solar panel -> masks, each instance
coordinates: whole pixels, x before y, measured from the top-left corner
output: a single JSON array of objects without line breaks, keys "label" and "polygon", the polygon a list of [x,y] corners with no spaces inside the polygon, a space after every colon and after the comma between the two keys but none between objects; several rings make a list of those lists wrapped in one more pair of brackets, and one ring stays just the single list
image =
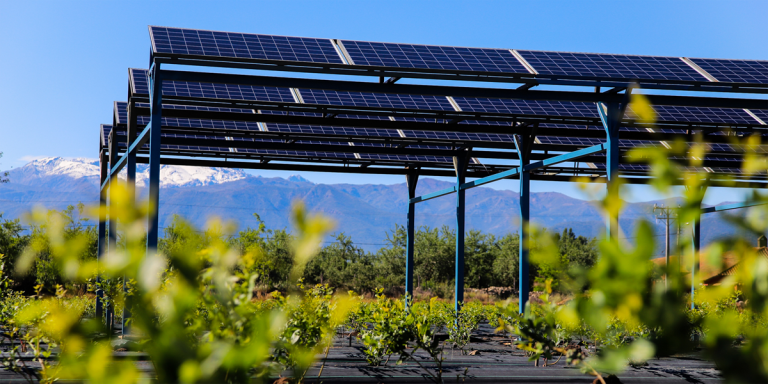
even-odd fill
[{"label": "solar panel", "polygon": [[[665,106],[655,105],[654,107],[658,121],[683,122],[698,122],[709,123],[732,124],[742,124],[755,125],[760,124],[742,109],[717,108],[695,107]],[[633,113],[631,109],[633,105],[629,104],[627,117]]]},{"label": "solar panel", "polygon": [[441,46],[386,43],[355,41],[344,40],[341,42],[355,65],[444,70],[529,74],[528,70],[519,62],[509,50],[502,49],[472,48]]},{"label": "solar panel", "polygon": [[114,101],[114,108],[113,113],[117,124],[127,124],[127,102]]},{"label": "solar panel", "polygon": [[600,144],[604,142],[604,140],[595,138],[570,137],[556,136],[537,136],[536,138],[539,143],[544,144],[567,145],[580,146],[585,147],[592,146]]},{"label": "solar panel", "polygon": [[598,78],[608,78],[634,80],[707,81],[705,77],[701,75],[679,58],[675,57],[666,57],[606,54],[535,51],[517,50],[519,54],[540,74]]},{"label": "solar panel", "polygon": [[525,115],[539,115],[571,117],[599,118],[597,110],[594,103],[550,101],[522,100],[479,98],[473,98],[455,97],[454,99],[462,111],[495,113]]},{"label": "solar panel", "polygon": [[344,64],[330,40],[326,39],[307,38],[251,34],[211,31],[150,26],[149,30],[154,52],[177,55],[210,56],[232,58],[323,63]]},{"label": "solar panel", "polygon": [[225,84],[203,83],[175,81],[163,81],[163,96],[207,98],[238,100],[261,101],[295,103],[289,88],[283,88],[260,86],[255,86],[232,84]]},{"label": "solar panel", "polygon": [[110,133],[112,129],[112,125],[110,125],[102,124],[101,126],[100,124],[101,136],[101,142],[102,146],[104,146],[108,145],[108,138]]},{"label": "solar panel", "polygon": [[751,109],[750,111],[765,123],[768,123],[768,110],[759,110]]},{"label": "solar panel", "polygon": [[361,159],[365,160],[384,161],[416,162],[439,163],[452,163],[453,159],[452,157],[433,156],[423,155],[410,155],[388,154],[380,154],[360,153],[359,155]]},{"label": "solar panel", "polygon": [[149,82],[148,75],[149,71],[145,69],[140,69],[130,68],[129,71],[130,82],[132,87],[133,93],[136,94],[149,95]]},{"label": "solar panel", "polygon": [[323,90],[301,89],[300,93],[305,103],[312,104],[386,108],[411,109],[430,110],[453,111],[453,108],[445,97],[399,94],[366,93],[358,92],[343,92]]},{"label": "solar panel", "polygon": [[[409,130],[402,130],[406,138],[416,138],[442,140],[482,141],[491,142],[513,142],[512,135],[478,132],[459,132],[437,131]],[[458,124],[467,124],[488,125],[505,126],[509,127],[509,123],[492,121],[481,121],[463,121]],[[426,118],[398,117],[393,118],[397,121],[416,122],[435,122],[435,119]]]},{"label": "solar panel", "polygon": [[[391,129],[366,128],[326,126],[303,124],[271,123],[265,123],[268,132],[282,132],[330,135],[351,136],[384,137],[399,137],[398,131]],[[338,115],[335,119],[351,118],[356,119],[362,119],[367,118],[377,120],[390,120],[386,117],[382,116]],[[290,114],[294,116],[322,117],[322,114],[307,112],[291,112]],[[284,112],[263,110],[261,114],[284,114]]]},{"label": "solar panel", "polygon": [[691,58],[690,60],[718,80],[723,82],[746,83],[768,84],[768,61],[748,60],[712,59]]},{"label": "solar panel", "polygon": [[[231,84],[207,83],[176,81],[163,81],[163,96],[207,98],[235,100],[262,101],[293,103],[294,99],[289,88],[285,88]],[[131,69],[130,73],[132,85],[136,94],[149,94],[148,81],[148,70],[140,69]]]}]

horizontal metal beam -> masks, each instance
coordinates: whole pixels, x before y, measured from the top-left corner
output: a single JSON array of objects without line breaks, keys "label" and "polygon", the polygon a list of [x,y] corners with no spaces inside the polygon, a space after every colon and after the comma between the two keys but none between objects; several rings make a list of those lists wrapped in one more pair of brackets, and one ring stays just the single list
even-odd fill
[{"label": "horizontal metal beam", "polygon": [[[620,103],[626,97],[621,94],[609,94],[590,92],[523,90],[468,87],[403,84],[394,84],[352,81],[294,78],[248,75],[244,75],[162,70],[164,80],[247,85],[357,92],[368,92],[463,97],[562,101]],[[768,109],[768,100],[683,96],[645,95],[653,105],[693,106],[702,107],[731,108]]]},{"label": "horizontal metal beam", "polygon": [[729,210],[744,208],[768,204],[767,202],[741,202],[743,203],[738,203],[716,206],[701,209],[701,214],[708,213],[719,212]]},{"label": "horizontal metal beam", "polygon": [[453,186],[448,188],[435,192],[413,198],[409,200],[410,205],[411,204],[426,201],[453,193],[457,191],[456,186]]},{"label": "horizontal metal beam", "polygon": [[524,171],[530,171],[561,163],[565,162],[574,161],[593,154],[604,152],[607,150],[607,145],[603,143],[590,147],[585,148],[569,153],[564,154],[529,164],[524,167]]}]

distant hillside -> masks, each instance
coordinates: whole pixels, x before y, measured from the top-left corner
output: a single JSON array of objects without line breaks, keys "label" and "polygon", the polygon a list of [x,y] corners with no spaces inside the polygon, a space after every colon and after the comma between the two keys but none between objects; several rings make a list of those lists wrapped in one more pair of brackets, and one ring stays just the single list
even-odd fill
[{"label": "distant hillside", "polygon": [[[293,201],[302,199],[311,210],[323,212],[337,221],[337,232],[342,231],[351,236],[354,241],[370,251],[383,246],[386,232],[398,224],[404,224],[407,208],[407,191],[405,183],[389,185],[373,184],[314,184],[296,175],[286,178],[267,178],[250,175],[240,170],[170,166],[163,166],[161,170],[161,227],[167,226],[175,213],[202,227],[210,217],[217,216],[239,223],[240,227],[255,226],[252,214],[257,212],[270,228],[290,228],[289,211]],[[98,201],[98,163],[87,159],[46,158],[34,161],[10,171],[11,183],[0,186],[0,212],[4,212],[4,218],[19,217],[36,205],[59,209],[78,202],[93,203]],[[556,192],[532,193],[531,202],[531,217],[534,222],[555,231],[572,228],[576,234],[591,237],[604,233],[604,220],[596,206],[591,202],[572,198]],[[477,188],[467,191],[466,207],[467,229],[477,229],[498,235],[518,230],[518,197],[514,191]],[[418,204],[416,210],[416,226],[454,226],[455,197],[447,196]],[[640,218],[652,219],[651,209],[655,201],[641,203],[628,203],[621,217],[621,226],[632,237],[633,223]],[[705,215],[702,225],[704,243],[733,230],[722,221],[722,213]],[[425,177],[418,182],[417,195],[449,187],[449,183]],[[143,186],[147,176],[146,166],[140,165],[137,170],[138,185]],[[663,228],[659,223],[657,240],[663,244]],[[141,187],[140,198],[147,192]]]}]

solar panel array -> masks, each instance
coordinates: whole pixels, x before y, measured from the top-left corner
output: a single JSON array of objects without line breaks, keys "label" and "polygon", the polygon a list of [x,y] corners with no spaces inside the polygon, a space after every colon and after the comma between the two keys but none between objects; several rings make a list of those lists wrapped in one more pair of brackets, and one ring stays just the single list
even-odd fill
[{"label": "solar panel array", "polygon": [[160,27],[151,26],[149,30],[154,50],[158,53],[201,56],[209,56],[233,58],[312,62],[317,63],[343,63],[329,39],[306,38],[239,33]]},{"label": "solar panel array", "polygon": [[[539,124],[536,150],[562,151],[562,146],[587,147],[605,142],[602,137],[586,137],[585,129],[602,129],[595,103],[458,97],[301,89],[176,81],[163,81],[163,96],[178,98],[165,100],[164,109],[191,110],[313,118],[312,124],[258,122],[232,115],[232,120],[163,116],[162,125],[168,129],[163,131],[161,148],[169,153],[196,156],[231,154],[238,156],[275,156],[287,161],[376,164],[415,165],[452,169],[454,148],[465,146],[480,148],[514,148],[513,124]],[[158,27],[149,27],[154,52],[162,58],[185,57],[225,62],[250,61],[339,69],[352,68],[360,74],[385,76],[371,69],[362,70],[353,66],[374,66],[416,72],[451,73],[509,74],[513,78],[583,79],[665,83],[707,83],[712,77],[721,82],[768,84],[768,61],[689,59],[684,58],[418,45],[291,37]],[[654,133],[682,133],[715,125],[754,127],[768,120],[768,111],[735,109],[664,106],[655,106],[658,119]],[[705,156],[708,162],[728,166],[696,170],[741,175],[739,153],[748,149],[741,145],[712,143],[708,147],[715,153]],[[130,69],[132,94],[148,95],[147,70]],[[622,132],[649,133],[644,125],[632,121],[633,110],[629,106]],[[660,141],[645,139],[619,139],[620,148],[664,145]],[[127,103],[117,101],[113,107],[117,124],[127,123]],[[621,163],[620,170],[632,174],[647,174],[649,165]],[[231,101],[233,107],[249,105],[243,108],[184,105],[184,98],[196,100],[193,104],[219,105]],[[369,128],[380,124],[367,124],[364,120],[400,122],[390,128]],[[150,116],[137,116],[138,125],[147,125]],[[106,140],[111,128],[103,125],[100,139]],[[362,120],[353,127],[346,127],[345,119]],[[124,146],[126,131],[115,131],[121,138],[119,145]],[[425,123],[436,124],[434,130],[424,131]],[[447,156],[434,156],[441,153],[418,150],[446,151]],[[392,147],[392,153],[372,153]],[[444,124],[452,130],[437,129],[437,124]],[[768,154],[768,145],[756,149]],[[296,150],[284,149],[291,144],[297,145]],[[605,169],[604,163],[597,162],[597,169]],[[508,166],[488,163],[491,168]],[[563,130],[572,131],[573,135],[561,134]],[[312,145],[315,150],[302,150]]]}]

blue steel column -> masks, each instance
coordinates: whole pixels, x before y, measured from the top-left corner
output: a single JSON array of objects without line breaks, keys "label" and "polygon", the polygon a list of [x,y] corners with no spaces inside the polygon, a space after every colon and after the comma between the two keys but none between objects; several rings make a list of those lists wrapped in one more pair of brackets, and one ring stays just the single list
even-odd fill
[{"label": "blue steel column", "polygon": [[[117,174],[112,174],[111,169],[114,168],[118,158],[118,138],[116,132],[117,124],[113,124],[113,130],[110,134],[109,145],[109,162],[110,176],[108,177],[107,194],[108,219],[107,226],[108,245],[107,253],[111,255],[117,252],[116,246],[117,240],[117,219],[115,215],[115,211],[113,206],[114,202],[112,196],[114,189],[117,185]],[[113,325],[114,309],[114,305],[112,302],[106,307],[105,320],[107,326],[111,329]]]},{"label": "blue steel column", "polygon": [[[127,159],[126,170],[127,174],[126,181],[126,191],[131,205],[135,204],[135,186],[136,164],[136,154],[129,151]],[[129,100],[127,108],[127,147],[128,149],[136,138],[137,119],[132,110],[135,103],[131,98],[129,93]],[[122,324],[122,333],[124,336],[130,333],[128,322],[131,316],[127,301],[123,307]],[[126,280],[124,276],[123,283],[123,291],[125,296],[128,289]],[[127,241],[125,246],[128,246]]]},{"label": "blue steel column", "polygon": [[454,157],[454,164],[456,172],[456,187],[457,191],[456,214],[456,239],[455,262],[455,309],[457,312],[460,310],[464,300],[464,252],[465,218],[465,191],[459,187],[465,183],[466,163],[466,155]]},{"label": "blue steel column", "polygon": [[[619,160],[619,126],[623,109],[616,103],[607,104],[605,112],[602,108],[602,104],[599,102],[597,106],[606,132],[606,141],[607,147],[606,158],[607,198],[619,198],[619,186],[618,182]],[[619,231],[619,211],[615,212],[609,211],[606,221],[606,234],[609,239],[618,239]]]},{"label": "blue steel column", "polygon": [[[409,201],[408,203],[407,226],[406,253],[406,278],[405,280],[406,294],[409,299],[412,299],[413,295],[413,280],[414,258],[414,238],[415,216],[415,203],[410,202],[415,196],[416,185],[418,180],[418,174],[408,174],[406,177]],[[406,301],[406,305],[410,304]]]},{"label": "blue steel column", "polygon": [[692,225],[692,250],[691,281],[691,309],[695,309],[694,296],[695,298],[696,276],[700,268],[700,243],[701,239],[700,232],[700,223],[701,215],[699,212],[694,219]]},{"label": "blue steel column", "polygon": [[520,160],[521,171],[520,176],[519,207],[520,224],[519,235],[519,313],[523,314],[529,298],[529,289],[530,285],[529,278],[529,243],[528,239],[529,233],[530,205],[530,173],[526,171],[522,171],[522,167],[529,164],[529,148],[526,148],[526,139],[515,136],[515,142]]},{"label": "blue steel column", "polygon": [[147,250],[148,254],[157,251],[159,224],[159,193],[160,171],[160,151],[162,107],[162,82],[160,74],[160,63],[155,62],[151,69],[150,92],[151,101],[150,106],[150,145],[149,168],[149,204],[147,232]]},{"label": "blue steel column", "polygon": [[[106,224],[104,215],[99,215],[98,233],[97,262],[100,262],[106,247]],[[103,150],[102,150],[99,157],[100,165],[100,186],[103,185],[106,180],[108,172],[108,166],[107,157]],[[103,315],[103,290],[97,286],[96,293],[96,317],[100,319]],[[105,208],[107,202],[105,189],[99,191],[99,200],[101,209]],[[101,283],[101,276],[99,273],[96,278],[97,285]]]}]

